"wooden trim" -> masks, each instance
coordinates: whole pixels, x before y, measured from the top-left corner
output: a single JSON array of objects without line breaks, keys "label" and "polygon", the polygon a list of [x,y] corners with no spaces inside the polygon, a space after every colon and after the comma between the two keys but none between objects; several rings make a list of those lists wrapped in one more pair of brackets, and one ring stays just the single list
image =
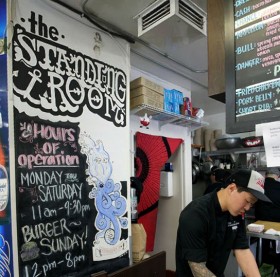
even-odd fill
[{"label": "wooden trim", "polygon": [[90,275],[92,276],[90,277],[107,277],[107,275],[108,277],[107,272],[103,271],[98,272]]},{"label": "wooden trim", "polygon": [[124,268],[115,272],[108,274],[108,277],[135,277],[162,276],[164,277],[166,274],[166,253],[167,252],[163,251],[161,252],[141,261],[131,266],[127,267]]}]

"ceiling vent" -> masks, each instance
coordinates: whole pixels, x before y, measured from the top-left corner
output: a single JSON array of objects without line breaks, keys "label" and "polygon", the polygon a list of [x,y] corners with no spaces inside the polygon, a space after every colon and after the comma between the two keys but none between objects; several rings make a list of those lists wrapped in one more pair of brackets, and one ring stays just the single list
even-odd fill
[{"label": "ceiling vent", "polygon": [[170,41],[172,37],[176,40],[192,39],[201,35],[205,36],[207,35],[206,14],[202,9],[190,0],[157,0],[145,9],[135,17],[138,21],[138,36],[144,38],[148,39],[148,41],[152,40],[153,38],[157,40],[158,44],[160,40],[166,40],[167,36]]}]

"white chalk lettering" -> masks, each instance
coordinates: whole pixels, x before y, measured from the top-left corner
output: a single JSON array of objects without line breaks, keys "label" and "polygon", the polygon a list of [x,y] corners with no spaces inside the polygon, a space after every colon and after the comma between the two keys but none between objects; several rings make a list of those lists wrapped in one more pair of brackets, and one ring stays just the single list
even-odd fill
[{"label": "white chalk lettering", "polygon": [[82,198],[82,183],[78,184],[74,183],[72,184],[67,184],[51,185],[47,186],[39,185],[38,188],[40,193],[39,197],[41,202],[48,202],[60,200],[65,199],[67,200],[80,199]]},{"label": "white chalk lettering", "polygon": [[24,242],[28,242],[33,240],[40,239],[44,237],[56,237],[62,235],[66,233],[70,234],[71,232],[66,225],[66,219],[62,218],[62,219],[56,221],[45,223],[41,223],[34,225],[26,225],[21,228],[23,236]]},{"label": "white chalk lettering", "polygon": [[61,171],[53,171],[49,172],[43,171],[37,172],[34,171],[25,173],[21,172],[20,176],[21,180],[21,184],[24,185],[28,186],[33,185],[41,185],[58,184],[62,183],[62,176],[63,172]]},{"label": "white chalk lettering", "polygon": [[74,234],[62,237],[56,238],[43,238],[40,240],[40,244],[44,250],[42,251],[42,255],[46,255],[47,256],[55,253],[73,250],[78,248],[83,250],[84,248],[84,234],[83,232],[81,236],[77,235],[79,234]]}]

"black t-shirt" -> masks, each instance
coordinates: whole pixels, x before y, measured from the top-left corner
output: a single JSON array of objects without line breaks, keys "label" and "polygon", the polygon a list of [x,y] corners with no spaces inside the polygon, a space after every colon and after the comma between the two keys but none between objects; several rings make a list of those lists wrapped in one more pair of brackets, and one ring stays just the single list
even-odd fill
[{"label": "black t-shirt", "polygon": [[176,254],[176,276],[181,277],[193,277],[193,275],[187,261],[199,262],[206,262],[207,268],[213,272],[217,276],[222,276],[227,263],[230,252],[233,249],[246,249],[250,247],[246,235],[245,223],[241,216],[235,217],[231,216],[228,212],[222,212],[217,196],[217,192],[215,191],[196,199],[189,204],[181,213],[179,221],[179,226],[177,231]]},{"label": "black t-shirt", "polygon": [[224,183],[222,182],[216,182],[212,184],[209,184],[204,192],[204,195],[209,193],[215,190],[217,191],[224,187]]},{"label": "black t-shirt", "polygon": [[257,202],[255,208],[255,213],[256,219],[276,222],[280,222],[280,182],[277,181],[273,178],[267,177],[265,180],[264,188],[265,194],[272,202],[272,203],[259,200]]}]

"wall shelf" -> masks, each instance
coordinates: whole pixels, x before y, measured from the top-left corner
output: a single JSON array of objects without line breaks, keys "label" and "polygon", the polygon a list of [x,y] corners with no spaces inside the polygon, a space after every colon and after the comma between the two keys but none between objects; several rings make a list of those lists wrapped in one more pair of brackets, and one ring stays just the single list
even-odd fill
[{"label": "wall shelf", "polygon": [[[219,159],[221,158],[224,159],[230,158],[237,168],[250,168],[250,166],[248,166],[247,154],[254,153],[258,153],[265,152],[265,150],[264,146],[260,146],[256,147],[249,147],[239,148],[225,149],[221,149],[214,151],[208,151],[202,152],[203,157],[215,157]],[[267,167],[266,164],[264,164],[258,160],[257,164],[250,169],[254,169],[258,171],[266,171]],[[256,156],[259,158],[260,160],[260,156]]]},{"label": "wall shelf", "polygon": [[209,151],[203,152],[204,155],[209,156],[216,156],[232,154],[236,154],[251,153],[261,152],[265,152],[265,150],[264,146],[261,146],[257,147],[247,147],[241,148],[225,149],[221,149],[214,151]]},{"label": "wall shelf", "polygon": [[206,122],[205,122],[198,118],[190,116],[186,116],[170,112],[144,104],[141,105],[131,110],[131,114],[132,114],[140,116],[145,116],[146,113],[148,117],[149,116],[152,116],[152,120],[155,120],[159,122],[159,128],[167,124],[171,124],[190,128],[191,132],[202,127],[207,126],[210,124]]}]

